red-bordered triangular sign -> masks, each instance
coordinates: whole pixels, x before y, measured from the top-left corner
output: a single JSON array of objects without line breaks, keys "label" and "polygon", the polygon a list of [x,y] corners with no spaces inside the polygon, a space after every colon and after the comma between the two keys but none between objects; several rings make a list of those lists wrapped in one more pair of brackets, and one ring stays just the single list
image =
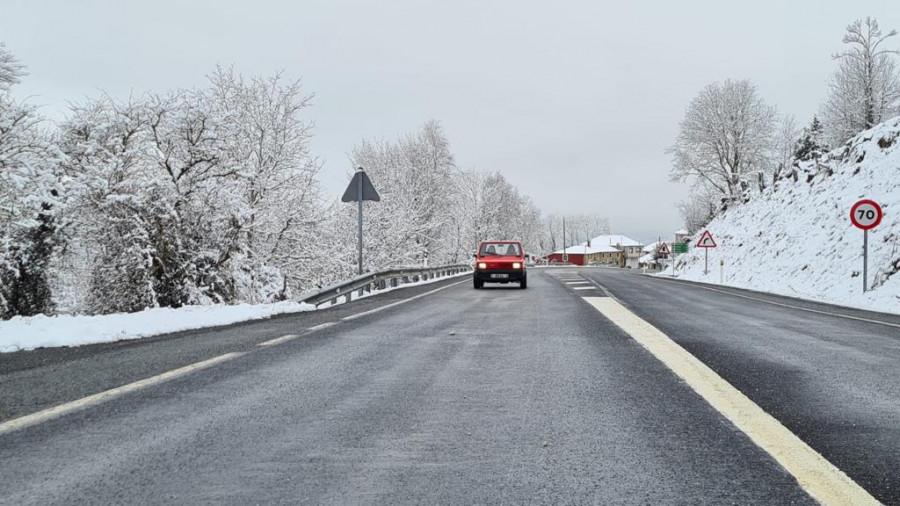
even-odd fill
[{"label": "red-bordered triangular sign", "polygon": [[670,250],[667,243],[663,242],[659,246],[657,250],[657,254],[662,255],[668,255],[670,254]]},{"label": "red-bordered triangular sign", "polygon": [[716,248],[717,244],[708,230],[703,232],[696,245],[696,247],[701,248]]}]

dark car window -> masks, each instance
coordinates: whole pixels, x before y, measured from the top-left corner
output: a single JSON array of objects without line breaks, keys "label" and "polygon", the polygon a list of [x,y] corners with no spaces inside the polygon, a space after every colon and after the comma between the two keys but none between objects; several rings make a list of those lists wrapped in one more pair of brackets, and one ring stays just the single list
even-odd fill
[{"label": "dark car window", "polygon": [[521,256],[521,250],[519,245],[515,243],[484,243],[482,245],[480,255],[483,256]]}]

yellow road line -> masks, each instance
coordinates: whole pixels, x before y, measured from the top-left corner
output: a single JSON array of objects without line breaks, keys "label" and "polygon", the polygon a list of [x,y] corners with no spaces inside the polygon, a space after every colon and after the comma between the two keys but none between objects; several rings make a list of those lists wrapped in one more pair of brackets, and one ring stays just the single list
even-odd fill
[{"label": "yellow road line", "polygon": [[0,435],[35,424],[104,402],[118,396],[180,377],[189,373],[215,365],[242,355],[242,353],[229,353],[219,356],[135,382],[115,388],[18,418],[0,424]]},{"label": "yellow road line", "polygon": [[814,499],[825,505],[878,505],[878,501],[846,475],[715,372],[663,333],[610,297],[584,297],[584,299],[608,319],[621,328],[683,380],[705,400],[772,457],[789,473],[796,478],[801,487]]}]

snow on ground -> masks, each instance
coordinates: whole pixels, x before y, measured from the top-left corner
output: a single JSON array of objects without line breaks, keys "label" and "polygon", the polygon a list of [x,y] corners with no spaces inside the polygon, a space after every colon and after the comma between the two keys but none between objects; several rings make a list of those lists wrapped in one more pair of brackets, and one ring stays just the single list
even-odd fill
[{"label": "snow on ground", "polygon": [[139,338],[167,333],[229,324],[243,321],[267,318],[278,314],[312,310],[312,305],[287,301],[278,303],[253,305],[247,304],[236,305],[188,306],[176,309],[170,308],[154,308],[134,313],[120,313],[93,316],[71,315],[22,317],[18,316],[6,321],[0,321],[0,352],[7,352],[45,347],[74,346]]},{"label": "snow on ground", "polygon": [[[155,308],[133,313],[121,313],[92,316],[73,315],[16,317],[6,321],[0,321],[0,353],[47,347],[63,347],[141,338],[168,333],[223,325],[266,318],[280,314],[314,310],[315,306],[289,301],[276,303],[252,305],[248,304],[232,305],[188,306],[176,309],[170,308]],[[353,295],[353,300],[412,286],[432,283],[449,279],[451,275],[366,293],[362,296]],[[456,275],[461,276],[469,273],[465,272]],[[326,303],[322,308],[329,307]]]},{"label": "snow on ground", "polygon": [[[697,247],[679,258],[679,278],[720,284],[720,260],[724,262],[722,284],[877,311],[900,313],[900,162],[900,116],[862,133],[821,160],[800,166],[798,181],[782,180],[775,191],[770,188],[762,195],[755,195],[750,202],[728,210],[707,225],[719,247],[709,251],[709,274],[704,274],[704,252]],[[849,217],[850,208],[857,201],[866,198],[880,202],[884,211],[884,219],[877,228],[869,232],[869,292],[863,295],[862,268],[863,232],[852,226]]]}]

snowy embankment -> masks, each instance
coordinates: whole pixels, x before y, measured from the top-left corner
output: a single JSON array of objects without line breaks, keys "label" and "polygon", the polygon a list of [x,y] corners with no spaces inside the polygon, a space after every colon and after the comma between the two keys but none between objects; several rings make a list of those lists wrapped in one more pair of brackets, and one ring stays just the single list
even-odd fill
[{"label": "snowy embankment", "polygon": [[[143,338],[168,333],[212,327],[267,318],[281,314],[315,310],[313,305],[288,301],[269,304],[256,304],[193,306],[178,308],[153,308],[134,313],[120,313],[94,316],[74,315],[19,317],[0,322],[0,353],[48,347],[63,347]],[[404,288],[433,283],[469,274],[463,272],[458,274],[404,284],[399,286],[365,293],[360,297],[353,293],[352,301]],[[322,308],[332,306],[326,303]]]},{"label": "snowy embankment", "polygon": [[75,346],[87,344],[133,339],[168,333],[230,324],[244,321],[267,318],[279,314],[312,310],[315,306],[287,301],[278,303],[253,305],[247,304],[236,305],[188,306],[176,309],[170,308],[153,308],[134,313],[121,313],[92,316],[77,316],[65,315],[53,316],[15,317],[7,321],[0,321],[0,353],[46,347]]},{"label": "snowy embankment", "polygon": [[[797,177],[783,180],[745,204],[729,209],[707,225],[719,248],[709,250],[709,273],[704,275],[704,252],[696,247],[679,259],[678,277],[719,284],[721,274],[726,285],[877,311],[900,313],[900,162],[900,116],[864,132],[818,161],[801,165],[797,170]],[[863,294],[863,232],[852,225],[848,216],[851,206],[860,199],[871,199],[881,204],[885,213],[882,223],[869,233],[869,292]]]}]

